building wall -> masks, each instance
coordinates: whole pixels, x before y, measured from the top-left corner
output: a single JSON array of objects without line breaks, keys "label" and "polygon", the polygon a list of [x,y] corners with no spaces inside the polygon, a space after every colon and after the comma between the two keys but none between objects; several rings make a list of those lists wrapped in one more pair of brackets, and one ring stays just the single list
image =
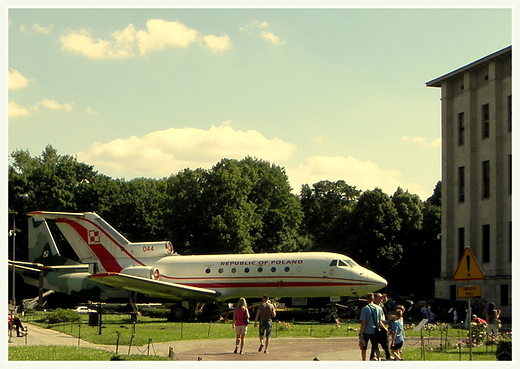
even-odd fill
[{"label": "building wall", "polygon": [[[452,73],[445,79],[441,79],[435,87],[441,87],[442,105],[442,225],[441,276],[436,282],[436,297],[453,299],[457,286],[468,285],[482,285],[482,299],[495,302],[505,316],[511,316],[511,176],[511,97],[512,92],[511,69],[511,51],[469,65],[458,73]],[[482,281],[463,281],[455,282],[453,278],[465,246],[470,247],[486,278]],[[484,172],[489,173],[489,186],[485,186]],[[488,111],[489,123],[485,124],[485,111]]]}]

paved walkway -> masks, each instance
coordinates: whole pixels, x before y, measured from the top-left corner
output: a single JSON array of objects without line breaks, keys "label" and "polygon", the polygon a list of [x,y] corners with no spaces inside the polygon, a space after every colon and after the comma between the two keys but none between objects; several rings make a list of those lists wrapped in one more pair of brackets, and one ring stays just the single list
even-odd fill
[{"label": "paved walkway", "polygon": [[[234,339],[180,341],[161,343],[152,343],[149,348],[149,354],[167,357],[172,350],[175,360],[184,361],[309,361],[317,360],[322,361],[360,361],[360,352],[358,348],[357,337],[328,338],[272,338],[268,354],[257,352],[259,342],[257,337],[246,337],[245,355],[233,354],[234,346]],[[116,353],[116,348],[112,345],[97,345],[66,334],[39,327],[28,323],[24,323],[28,328],[28,335],[24,337],[13,337],[9,343],[9,347],[27,345],[31,346],[38,345],[60,345],[86,347],[102,349]],[[131,347],[130,354],[148,354],[148,346]],[[121,346],[117,349],[119,354],[124,355],[128,354],[128,346]]]}]

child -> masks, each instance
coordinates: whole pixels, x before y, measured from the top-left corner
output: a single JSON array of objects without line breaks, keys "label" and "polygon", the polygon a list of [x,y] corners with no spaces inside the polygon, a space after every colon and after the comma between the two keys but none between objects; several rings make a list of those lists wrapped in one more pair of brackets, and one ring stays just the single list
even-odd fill
[{"label": "child", "polygon": [[391,338],[392,336],[390,349],[391,349],[394,360],[398,360],[398,361],[402,360],[401,350],[404,342],[403,318],[403,310],[397,308],[395,315],[395,319],[392,323],[391,327],[392,333]]}]

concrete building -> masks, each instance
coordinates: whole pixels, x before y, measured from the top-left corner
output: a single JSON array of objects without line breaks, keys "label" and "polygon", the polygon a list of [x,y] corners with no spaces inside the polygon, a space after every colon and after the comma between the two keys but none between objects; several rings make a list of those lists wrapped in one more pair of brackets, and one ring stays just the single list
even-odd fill
[{"label": "concrete building", "polygon": [[[441,275],[435,282],[435,296],[441,298],[458,299],[457,287],[472,285],[481,286],[482,301],[495,302],[503,317],[511,317],[512,249],[512,60],[512,50],[510,46],[426,83],[426,87],[441,87],[442,125],[442,206]],[[469,246],[485,277],[483,280],[454,281],[454,276],[465,247]]]}]

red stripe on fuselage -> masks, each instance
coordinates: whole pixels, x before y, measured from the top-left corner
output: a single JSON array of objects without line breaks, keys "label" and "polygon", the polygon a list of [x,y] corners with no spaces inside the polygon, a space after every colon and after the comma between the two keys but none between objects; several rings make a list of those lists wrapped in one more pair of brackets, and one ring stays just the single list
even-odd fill
[{"label": "red stripe on fuselage", "polygon": [[[334,286],[338,287],[361,286],[370,285],[365,281],[357,280],[335,279],[319,280],[315,277],[295,276],[284,277],[284,279],[277,277],[235,277],[232,282],[226,282],[229,278],[215,278],[211,279],[205,283],[201,281],[210,279],[208,278],[178,278],[162,275],[161,278],[180,284],[193,287],[208,288],[218,289],[219,288],[252,288],[259,287],[263,288],[272,287],[327,287]],[[295,281],[305,279],[311,281]],[[215,279],[221,279],[217,282]],[[236,281],[238,279],[243,281]]]}]

